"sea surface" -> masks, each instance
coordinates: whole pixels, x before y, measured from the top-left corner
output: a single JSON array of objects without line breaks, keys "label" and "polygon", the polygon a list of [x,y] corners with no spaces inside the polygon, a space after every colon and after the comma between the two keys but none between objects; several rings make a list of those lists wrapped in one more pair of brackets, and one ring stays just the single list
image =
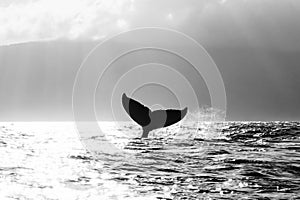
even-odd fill
[{"label": "sea surface", "polygon": [[6,122],[0,124],[0,200],[12,199],[25,200],[30,199],[97,200],[111,199],[115,200],[128,199],[271,199],[300,199],[300,122],[220,122],[202,123],[197,126],[192,124],[182,124],[176,127],[163,129],[152,132],[147,139],[139,139],[142,130],[137,126],[131,123],[105,124],[107,136],[111,142],[119,145],[120,152],[108,153],[90,151],[87,144],[101,145],[106,137],[91,136],[81,131],[79,135],[74,122]]}]

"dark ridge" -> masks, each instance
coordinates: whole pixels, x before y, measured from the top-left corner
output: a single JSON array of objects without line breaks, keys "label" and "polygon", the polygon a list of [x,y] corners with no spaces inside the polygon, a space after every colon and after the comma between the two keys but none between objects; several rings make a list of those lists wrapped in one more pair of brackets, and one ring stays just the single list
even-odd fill
[{"label": "dark ridge", "polygon": [[225,150],[215,150],[217,151],[208,152],[207,155],[220,155],[225,154],[229,154],[231,153]]},{"label": "dark ridge", "polygon": [[157,171],[167,172],[172,173],[180,173],[180,171],[174,169],[164,168],[166,169],[162,168],[158,168],[160,169],[157,169]]},{"label": "dark ridge", "polygon": [[91,160],[94,158],[86,156],[82,155],[78,155],[74,156],[76,155],[72,155],[68,157],[72,159],[86,160]]},{"label": "dark ridge", "polygon": [[241,159],[227,159],[223,162],[235,164],[265,164],[267,163],[268,165],[269,161],[253,160]]},{"label": "dark ridge", "polygon": [[266,177],[267,175],[257,172],[253,171],[249,171],[249,172],[242,173],[243,176],[249,176],[257,178]]}]

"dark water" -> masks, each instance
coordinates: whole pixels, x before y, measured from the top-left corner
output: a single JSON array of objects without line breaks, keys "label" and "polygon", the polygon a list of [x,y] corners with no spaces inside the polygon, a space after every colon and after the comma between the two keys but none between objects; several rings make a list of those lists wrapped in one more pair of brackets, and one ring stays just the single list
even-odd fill
[{"label": "dark water", "polygon": [[[71,130],[73,126],[62,124],[57,131],[58,124],[38,125],[45,128],[31,132],[37,125],[31,124],[26,130],[23,126],[17,130],[15,124],[3,126],[0,141],[1,151],[0,172],[1,178],[0,189],[3,199],[107,199],[300,199],[300,123],[296,122],[225,122],[211,125],[214,129],[206,129],[203,124],[195,134],[188,135],[188,133],[195,133],[193,126],[180,127],[185,137],[180,137],[169,131],[162,133],[153,133],[149,139],[132,139],[125,145],[125,149],[132,151],[130,155],[126,154],[99,154],[94,156],[83,149]],[[140,132],[128,124],[123,126],[124,131],[135,132],[137,137]],[[96,141],[102,138],[91,138]]]}]

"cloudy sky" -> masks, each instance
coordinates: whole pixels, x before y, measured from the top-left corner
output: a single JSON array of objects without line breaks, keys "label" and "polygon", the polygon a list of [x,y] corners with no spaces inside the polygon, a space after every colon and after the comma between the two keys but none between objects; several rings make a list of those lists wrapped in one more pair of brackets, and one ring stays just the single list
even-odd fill
[{"label": "cloudy sky", "polygon": [[[296,0],[230,0],[164,0],[160,1],[140,0],[32,0],[0,0],[0,92],[0,120],[72,120],[72,88],[77,70],[85,57],[99,42],[113,35],[133,28],[154,26],[175,29],[192,37],[205,47],[219,68],[225,84],[227,97],[227,120],[300,120],[300,83],[299,79],[300,71],[300,2]],[[210,104],[206,86],[200,83],[199,87],[202,92],[203,104]]]}]

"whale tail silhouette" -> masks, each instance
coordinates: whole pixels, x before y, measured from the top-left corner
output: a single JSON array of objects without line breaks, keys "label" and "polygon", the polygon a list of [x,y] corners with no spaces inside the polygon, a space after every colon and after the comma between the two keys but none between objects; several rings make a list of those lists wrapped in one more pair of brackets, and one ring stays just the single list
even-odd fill
[{"label": "whale tail silhouette", "polygon": [[127,97],[125,93],[122,96],[122,104],[124,108],[127,113],[135,122],[141,126],[142,126],[143,132],[142,137],[144,138],[148,137],[149,132],[155,129],[166,127],[174,124],[178,122],[184,118],[187,113],[187,107],[182,110],[166,109],[168,110],[159,110],[151,111],[150,109],[139,102],[131,98]]}]

